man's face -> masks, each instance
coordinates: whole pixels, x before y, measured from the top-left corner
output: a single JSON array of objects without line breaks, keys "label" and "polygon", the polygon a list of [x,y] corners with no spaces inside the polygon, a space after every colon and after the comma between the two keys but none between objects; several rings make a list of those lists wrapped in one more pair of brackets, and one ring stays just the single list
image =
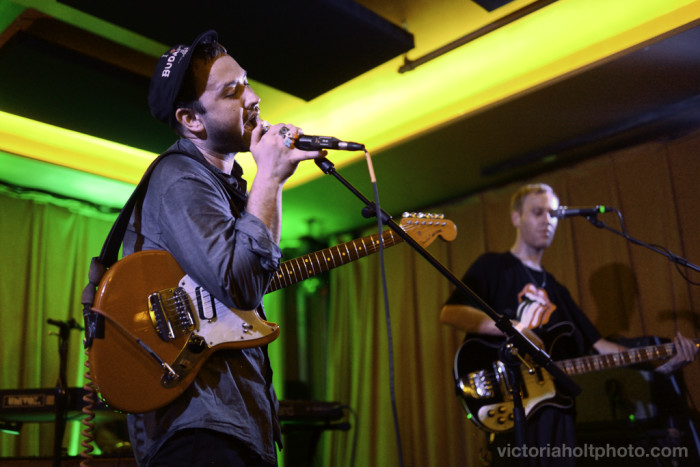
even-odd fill
[{"label": "man's face", "polygon": [[553,240],[558,222],[558,218],[550,216],[550,211],[558,208],[559,202],[556,196],[551,193],[546,192],[538,194],[529,194],[523,199],[522,212],[518,213],[517,211],[512,213],[512,220],[514,225],[519,231],[521,240],[530,247],[537,249],[543,249],[548,247]]},{"label": "man's face", "polygon": [[199,100],[207,112],[200,116],[204,124],[206,132],[205,138],[212,149],[222,153],[248,151],[250,147],[251,134],[257,123],[258,119],[260,98],[252,90],[248,84],[246,71],[229,55],[223,55],[218,58],[208,67],[199,67],[196,74],[197,86],[204,88],[200,95]]}]

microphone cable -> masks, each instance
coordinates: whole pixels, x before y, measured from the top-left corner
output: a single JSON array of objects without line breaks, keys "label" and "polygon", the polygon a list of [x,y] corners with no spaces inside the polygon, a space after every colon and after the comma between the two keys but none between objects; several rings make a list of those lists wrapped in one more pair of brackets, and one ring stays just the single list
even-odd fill
[{"label": "microphone cable", "polygon": [[95,408],[97,397],[97,393],[92,376],[90,360],[87,347],[84,351],[86,357],[84,362],[85,370],[84,376],[85,382],[83,388],[85,392],[82,398],[84,404],[81,411],[84,415],[81,421],[83,428],[80,432],[84,439],[79,443],[83,449],[80,453],[81,458],[80,467],[88,467],[93,459],[92,452],[95,450],[92,443],[96,440],[95,431],[95,424],[93,421],[95,417]]},{"label": "microphone cable", "polygon": [[377,183],[369,151],[364,150],[374,194],[375,210],[375,215],[377,219],[377,223],[379,243],[379,257],[385,313],[385,318],[387,329],[388,358],[389,370],[389,383],[390,397],[397,448],[399,467],[403,467],[402,445],[396,404],[395,387],[394,382],[395,378],[393,348],[393,335],[391,325],[390,311],[388,297],[388,290],[386,276],[384,254],[383,223],[380,215],[381,211]]}]

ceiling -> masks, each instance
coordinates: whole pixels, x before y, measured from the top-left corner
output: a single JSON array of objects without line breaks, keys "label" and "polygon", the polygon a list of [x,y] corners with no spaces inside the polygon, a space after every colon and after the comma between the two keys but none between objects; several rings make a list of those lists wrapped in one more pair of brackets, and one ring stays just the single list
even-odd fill
[{"label": "ceiling", "polygon": [[[413,48],[413,38],[410,33],[351,0],[307,0],[300,2],[255,2],[217,1],[201,2],[162,0],[104,0],[97,2],[90,0],[59,0],[59,2],[165,44],[181,43],[184,38],[193,38],[208,29],[219,31],[231,54],[246,67],[249,74],[265,84],[308,101]],[[274,52],[266,57],[261,51]],[[164,12],[168,12],[166,21],[162,20]],[[255,47],[247,47],[252,41]]]},{"label": "ceiling", "polygon": [[[566,16],[565,7],[579,7],[582,27],[610,28],[621,12],[605,10],[623,2],[587,0],[517,0],[484,7],[470,0],[318,0],[299,2],[172,1],[0,0],[0,25],[5,25],[0,41],[0,111],[17,115],[154,153],[164,150],[174,138],[169,129],[150,118],[144,102],[151,68],[166,44],[187,41],[204,29],[216,28],[223,43],[247,70],[262,101],[263,116],[269,120],[299,123],[308,133],[327,134],[365,143],[371,153],[382,209],[393,215],[414,211],[648,139],[678,135],[700,126],[700,2],[687,0],[647,0],[664,11],[653,18],[633,19],[608,39],[587,39],[586,45],[549,60],[557,44],[576,34],[565,30],[531,45],[532,34],[518,35],[531,21],[549,25]],[[285,236],[321,235],[352,230],[375,222],[361,216],[362,203],[339,182],[308,163],[285,192]],[[337,164],[338,172],[370,199],[373,194],[364,155],[333,152],[328,157]],[[2,169],[0,178],[9,184],[32,185],[29,181]],[[460,56],[482,47],[492,47],[485,56]],[[124,195],[115,195],[109,202],[89,200],[118,207]],[[66,186],[35,187],[65,195]],[[493,45],[488,41],[508,32],[505,42]],[[502,78],[492,70],[519,71]],[[419,63],[437,49],[439,57]],[[542,63],[527,70],[528,64],[542,58]],[[605,34],[594,28],[587,37]],[[47,161],[45,171],[61,161]],[[417,65],[413,70],[398,72],[408,65]],[[251,18],[242,27],[238,18]],[[594,12],[581,7],[596,4]],[[100,164],[89,162],[87,172]],[[135,180],[113,176],[131,184]]]}]

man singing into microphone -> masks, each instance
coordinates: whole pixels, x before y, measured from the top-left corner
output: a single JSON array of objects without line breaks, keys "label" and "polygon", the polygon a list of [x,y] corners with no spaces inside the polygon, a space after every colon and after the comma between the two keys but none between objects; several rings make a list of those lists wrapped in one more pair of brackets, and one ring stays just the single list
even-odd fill
[{"label": "man singing into microphone", "polygon": [[[467,270],[462,281],[498,313],[502,313],[512,320],[516,328],[539,343],[540,338],[546,340],[547,332],[561,328],[564,323],[571,323],[573,334],[558,341],[550,356],[555,360],[580,356],[593,350],[599,353],[621,352],[625,348],[601,337],[590,321],[573,300],[568,290],[542,267],[542,256],[553,240],[559,219],[554,216],[559,205],[559,199],[550,186],[543,184],[533,184],[521,187],[511,198],[511,221],[517,234],[514,243],[508,252],[482,254]],[[570,452],[576,445],[574,409],[546,406],[527,418],[525,434],[525,447],[568,446]],[[467,331],[467,338],[477,335],[498,344],[503,340],[503,334],[475,302],[456,290],[441,309],[441,321]],[[699,352],[692,341],[678,334],[674,341],[678,352],[655,370],[661,373],[668,374],[691,362]],[[530,465],[574,465],[575,458],[529,458]],[[498,458],[498,450],[493,450],[494,465],[522,465],[518,458]],[[513,434],[497,435],[495,443],[502,446],[515,444]]]},{"label": "man singing into microphone", "polygon": [[[188,275],[221,302],[235,309],[262,311],[262,299],[272,275],[279,268],[282,187],[301,161],[324,156],[326,151],[304,151],[294,148],[293,140],[302,132],[292,125],[275,124],[265,133],[259,114],[259,98],[249,85],[246,72],[219,43],[216,31],[201,34],[191,45],[177,45],[168,50],[158,61],[150,85],[148,100],[152,115],[171,126],[179,137],[152,171],[144,201],[136,207],[123,242],[124,255],[143,250],[156,249],[168,251]],[[128,424],[132,446],[139,466],[277,466],[275,444],[281,440],[277,412],[278,408],[266,346],[239,350],[223,350],[213,353],[183,395],[171,403],[152,412],[128,415]],[[250,150],[257,166],[257,172],[249,190],[235,159],[236,153]]]}]

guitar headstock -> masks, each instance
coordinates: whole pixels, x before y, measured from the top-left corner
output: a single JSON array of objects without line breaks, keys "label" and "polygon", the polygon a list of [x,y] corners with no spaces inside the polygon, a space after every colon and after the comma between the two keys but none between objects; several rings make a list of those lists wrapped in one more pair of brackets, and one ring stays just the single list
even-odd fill
[{"label": "guitar headstock", "polygon": [[412,213],[404,212],[400,224],[403,230],[422,246],[426,247],[432,243],[438,235],[445,241],[452,241],[456,238],[457,232],[456,225],[451,220],[444,219],[444,215],[440,214]]}]

